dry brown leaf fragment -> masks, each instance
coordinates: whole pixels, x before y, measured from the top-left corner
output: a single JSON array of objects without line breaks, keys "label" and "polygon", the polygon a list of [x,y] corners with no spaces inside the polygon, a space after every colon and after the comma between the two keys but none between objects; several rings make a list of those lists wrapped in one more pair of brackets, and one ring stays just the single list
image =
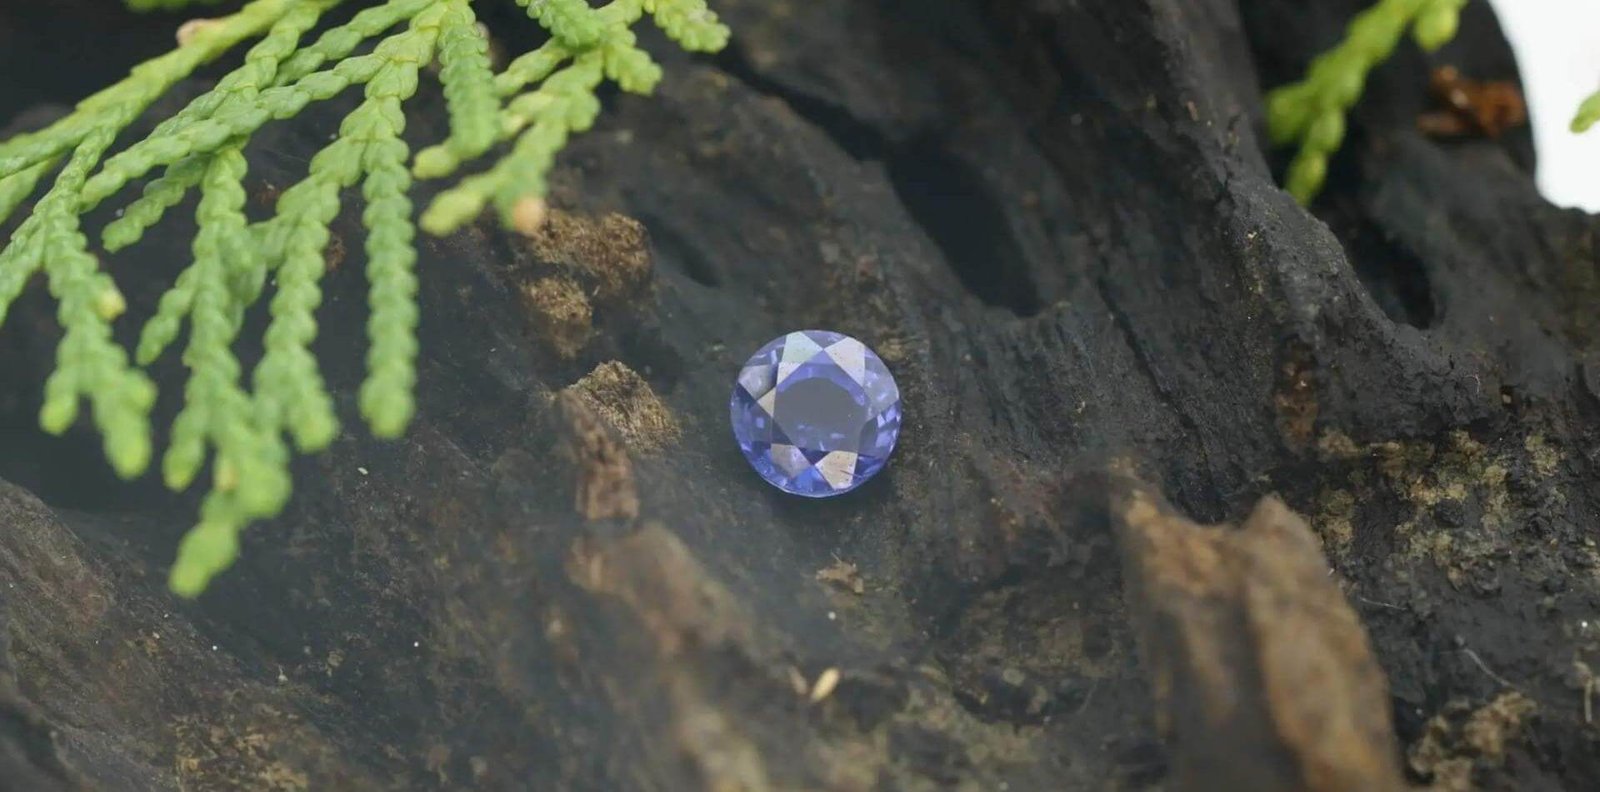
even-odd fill
[{"label": "dry brown leaf fragment", "polygon": [[1525,124],[1527,120],[1526,104],[1520,89],[1514,81],[1481,81],[1465,78],[1454,66],[1441,66],[1432,73],[1430,83],[1431,93],[1443,109],[1429,111],[1420,115],[1417,120],[1419,130],[1434,137],[1476,137],[1498,138],[1510,129]]},{"label": "dry brown leaf fragment", "polygon": [[865,594],[865,582],[856,564],[844,561],[835,557],[833,563],[817,571],[815,576],[818,581],[829,584],[857,595]]}]

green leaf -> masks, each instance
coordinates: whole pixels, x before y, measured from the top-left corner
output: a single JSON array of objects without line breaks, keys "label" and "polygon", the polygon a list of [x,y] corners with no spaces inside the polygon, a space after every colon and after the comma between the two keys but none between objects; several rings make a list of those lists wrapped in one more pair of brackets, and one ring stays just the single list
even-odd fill
[{"label": "green leaf", "polygon": [[1347,27],[1345,40],[1313,60],[1303,81],[1273,89],[1266,98],[1269,138],[1277,146],[1299,143],[1301,149],[1287,175],[1286,189],[1303,205],[1310,203],[1323,187],[1329,157],[1341,146],[1345,136],[1345,115],[1360,98],[1369,72],[1392,54],[1407,29],[1422,50],[1434,51],[1452,39],[1458,30],[1460,10],[1467,0],[1381,0],[1355,17]]},{"label": "green leaf", "polygon": [[1600,91],[1583,100],[1571,124],[1572,131],[1576,133],[1582,133],[1587,131],[1600,121]]},{"label": "green leaf", "polygon": [[[65,433],[86,413],[101,435],[108,464],[121,476],[139,476],[154,457],[150,419],[156,389],[144,370],[179,344],[187,378],[159,465],[166,485],[180,491],[203,481],[209,487],[197,523],[180,544],[168,584],[180,596],[196,596],[238,557],[240,531],[283,510],[291,494],[290,455],[325,450],[339,435],[340,423],[314,351],[333,224],[347,189],[360,188],[369,312],[366,365],[358,407],[375,437],[399,438],[415,416],[419,313],[412,179],[446,177],[481,158],[489,162],[444,186],[419,221],[430,234],[450,233],[493,206],[508,226],[529,230],[558,156],[572,136],[591,128],[602,109],[598,93],[607,80],[634,94],[651,92],[664,75],[632,30],[646,16],[687,51],[715,51],[727,44],[728,30],[702,0],[613,0],[595,8],[584,0],[513,0],[552,34],[550,40],[513,56],[497,73],[486,32],[471,0],[386,0],[365,6],[341,23],[325,24],[326,12],[345,0],[252,0],[236,12],[189,26],[179,45],[90,97],[46,129],[0,142],[0,222],[37,200],[0,249],[0,331],[10,307],[32,283],[43,280],[62,329],[56,368],[45,380],[39,422],[48,432]],[[133,359],[115,339],[113,324],[130,307],[90,247],[79,218],[109,199],[125,195],[121,210],[100,235],[108,253],[133,245],[195,193],[193,256],[141,324]],[[266,124],[289,122],[311,105],[349,92],[361,96],[300,179],[286,185],[249,185],[245,152]],[[244,57],[206,90],[119,151],[111,144],[177,83],[249,41]],[[405,106],[435,60],[449,118],[449,133],[414,157],[405,140]],[[258,362],[246,373],[236,353],[246,314],[265,302],[268,321]],[[136,10],[159,11],[211,4],[205,0],[127,0]],[[272,216],[251,223],[249,195],[278,194]]]}]

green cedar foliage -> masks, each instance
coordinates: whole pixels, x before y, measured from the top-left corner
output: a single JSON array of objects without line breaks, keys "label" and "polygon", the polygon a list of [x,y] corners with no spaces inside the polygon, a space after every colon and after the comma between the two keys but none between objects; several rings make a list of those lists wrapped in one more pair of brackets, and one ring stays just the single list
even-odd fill
[{"label": "green cedar foliage", "polygon": [[1391,55],[1408,29],[1417,46],[1430,53],[1452,40],[1458,29],[1460,11],[1467,0],[1381,0],[1354,18],[1347,29],[1345,39],[1334,48],[1314,59],[1303,81],[1274,89],[1267,97],[1268,134],[1275,145],[1299,144],[1300,148],[1289,169],[1285,187],[1302,205],[1309,204],[1323,186],[1330,156],[1340,147],[1345,134],[1346,114],[1362,94],[1368,72]]},{"label": "green cedar foliage", "polygon": [[1571,128],[1574,133],[1584,133],[1593,127],[1600,119],[1600,90],[1582,101],[1571,124]]},{"label": "green cedar foliage", "polygon": [[[113,469],[126,479],[140,476],[153,460],[150,415],[157,389],[143,370],[184,338],[181,358],[189,374],[160,466],[166,485],[180,491],[197,480],[209,461],[211,486],[196,526],[182,540],[168,583],[179,595],[196,596],[237,558],[239,534],[250,522],[279,514],[290,495],[289,457],[324,449],[338,436],[339,422],[312,350],[330,229],[346,189],[358,189],[363,200],[370,312],[366,377],[359,396],[360,411],[376,437],[398,438],[412,419],[418,342],[412,180],[450,177],[486,157],[492,161],[454,182],[421,213],[420,227],[432,234],[449,234],[491,207],[511,225],[519,208],[542,197],[554,158],[572,135],[589,129],[601,109],[596,90],[608,79],[630,93],[650,93],[662,71],[637,44],[632,27],[646,16],[688,51],[721,50],[729,33],[702,0],[614,0],[596,8],[584,0],[383,0],[369,3],[340,25],[321,24],[327,11],[360,0],[252,0],[232,15],[186,24],[176,50],[147,62],[46,129],[0,142],[0,224],[38,197],[0,252],[0,326],[17,297],[38,275],[55,302],[62,335],[55,370],[44,384],[42,428],[59,434],[75,423],[85,402]],[[109,253],[132,245],[191,193],[198,195],[193,257],[144,324],[132,358],[113,338],[112,325],[127,308],[118,287],[100,265],[79,218],[146,178],[144,187],[100,233],[99,244]],[[304,179],[281,192],[274,217],[254,224],[245,215],[246,144],[257,130],[351,88],[363,98],[312,162]],[[162,95],[206,64],[251,41],[242,64],[143,138],[113,153],[114,140]],[[550,33],[547,41],[496,71],[475,8],[490,2],[515,2]],[[424,68],[437,61],[450,121],[448,138],[414,156],[404,141],[404,102],[415,93]],[[270,316],[259,363],[247,373],[233,352],[247,310],[265,298]],[[135,10],[162,10],[197,4],[196,0],[127,0]]]},{"label": "green cedar foliage", "polygon": [[218,4],[219,0],[125,0],[128,7],[135,11],[147,12],[156,11],[169,11],[181,9],[189,6]]}]

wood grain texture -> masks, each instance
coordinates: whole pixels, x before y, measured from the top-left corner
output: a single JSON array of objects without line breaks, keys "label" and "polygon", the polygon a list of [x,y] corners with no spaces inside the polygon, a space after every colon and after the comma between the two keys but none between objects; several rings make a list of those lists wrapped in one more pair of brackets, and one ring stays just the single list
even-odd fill
[{"label": "wood grain texture", "polygon": [[[422,239],[419,419],[403,442],[378,443],[354,428],[366,313],[359,209],[349,205],[334,226],[347,258],[328,278],[317,351],[350,429],[327,454],[297,461],[291,510],[247,533],[241,562],[193,605],[164,593],[165,570],[197,504],[148,482],[117,484],[87,430],[46,439],[33,426],[56,339],[52,306],[34,289],[0,332],[0,563],[1,655],[33,725],[0,724],[1,767],[53,780],[67,767],[93,789],[1032,790],[1089,789],[1384,788],[1404,755],[1406,781],[1523,790],[1600,787],[1600,732],[1586,720],[1577,662],[1600,668],[1600,454],[1595,219],[1550,208],[1533,190],[1526,132],[1495,140],[1430,141],[1415,130],[1431,66],[1448,61],[1472,79],[1515,79],[1511,57],[1484,3],[1469,3],[1460,40],[1430,61],[1407,46],[1372,76],[1322,201],[1306,213],[1273,183],[1285,155],[1262,145],[1260,91],[1293,78],[1363,1],[713,0],[738,33],[730,53],[700,60],[657,46],[667,76],[654,98],[610,97],[604,120],[561,158],[543,237],[530,241],[483,222],[447,239]],[[906,396],[902,443],[886,473],[848,497],[820,502],[784,497],[753,475],[728,434],[727,398],[740,363],[766,339],[809,326],[861,337],[887,361]],[[343,99],[267,129],[250,150],[252,212],[265,213],[350,107]],[[147,313],[190,254],[183,220],[107,261],[137,317]],[[551,278],[579,285],[591,326],[559,336],[526,287]],[[442,101],[426,91],[410,106],[410,135],[442,139]],[[1309,525],[1333,574],[1312,582],[1316,547],[1287,512],[1255,509],[1273,493]],[[1145,482],[1156,517],[1130,522],[1123,475]],[[171,358],[156,367],[170,417],[183,369]],[[506,36],[531,36],[509,4],[489,21]]]}]

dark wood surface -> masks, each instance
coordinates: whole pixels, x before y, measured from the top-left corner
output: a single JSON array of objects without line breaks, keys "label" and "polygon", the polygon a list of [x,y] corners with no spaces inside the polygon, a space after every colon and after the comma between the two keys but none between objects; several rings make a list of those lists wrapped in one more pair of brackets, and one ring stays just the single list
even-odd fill
[{"label": "dark wood surface", "polygon": [[[35,289],[0,332],[0,788],[765,790],[1380,789],[1432,782],[1445,789],[1590,789],[1600,786],[1600,730],[1584,707],[1600,658],[1596,221],[1546,205],[1533,190],[1529,136],[1441,144],[1416,133],[1432,64],[1453,63],[1471,77],[1515,79],[1515,65],[1484,2],[1469,5],[1460,40],[1430,58],[1408,46],[1372,76],[1325,195],[1308,214],[1273,185],[1284,154],[1263,152],[1260,96],[1332,44],[1358,1],[718,0],[737,37],[731,51],[708,61],[658,51],[668,74],[655,98],[609,97],[606,118],[563,157],[551,203],[561,212],[537,241],[508,236],[489,223],[422,246],[421,415],[403,442],[370,441],[355,421],[365,316],[358,210],[340,217],[319,350],[349,427],[330,453],[296,462],[296,497],[283,518],[250,529],[241,562],[195,604],[166,594],[164,572],[196,500],[110,479],[88,431],[49,440],[31,427],[55,340],[50,306]],[[750,472],[727,433],[726,398],[741,360],[771,336],[810,326],[859,336],[889,361],[906,399],[902,443],[887,473],[851,495],[823,503],[781,496]],[[256,212],[299,176],[349,105],[338,102],[267,130],[250,150]],[[189,225],[180,220],[108,263],[140,315],[185,262]],[[127,63],[2,51],[0,81],[22,68],[115,72]],[[34,36],[78,36],[65,17],[18,16],[4,3],[0,23]],[[438,139],[442,105],[426,90],[409,111],[418,141]],[[169,417],[182,373],[171,359],[157,368]]]}]

